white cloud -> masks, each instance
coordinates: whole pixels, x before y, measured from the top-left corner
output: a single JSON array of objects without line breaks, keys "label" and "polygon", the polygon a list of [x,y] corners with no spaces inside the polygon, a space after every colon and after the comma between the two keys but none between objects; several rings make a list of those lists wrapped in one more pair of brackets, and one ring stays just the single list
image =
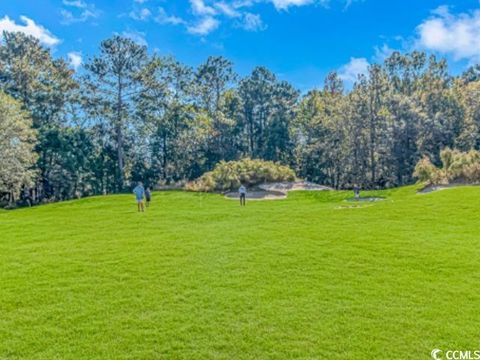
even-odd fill
[{"label": "white cloud", "polygon": [[90,18],[96,18],[101,14],[97,11],[92,11],[87,9],[77,16],[76,16],[70,11],[63,9],[60,12],[60,13],[62,17],[62,23],[68,25],[73,23],[84,22],[88,20]]},{"label": "white cloud", "polygon": [[143,8],[136,10],[132,10],[129,14],[130,17],[135,20],[145,21],[146,20],[151,16],[151,13],[149,9],[147,8]]},{"label": "white cloud", "polygon": [[383,63],[386,59],[390,57],[395,50],[384,43],[381,47],[376,46],[374,49],[375,53],[374,58],[373,56],[374,61],[381,63]]},{"label": "white cloud", "polygon": [[82,0],[63,0],[63,5],[73,8],[73,12],[65,9],[61,9],[60,13],[62,17],[61,23],[68,25],[74,23],[84,22],[90,19],[98,18],[102,13],[94,7],[96,6],[92,3],[87,3]]},{"label": "white cloud", "polygon": [[7,16],[4,16],[0,21],[0,34],[4,31],[11,32],[20,32],[32,36],[36,38],[43,44],[49,46],[55,46],[61,41],[46,29],[42,26],[37,24],[31,19],[25,16],[20,16],[20,20],[25,24],[23,25],[17,24]]},{"label": "white cloud", "polygon": [[77,52],[70,52],[67,54],[70,65],[76,70],[80,67],[83,61],[81,53]]},{"label": "white cloud", "polygon": [[[355,2],[362,2],[366,0],[344,0],[345,3],[344,10],[346,10]],[[324,1],[325,4],[328,4],[328,0]]]},{"label": "white cloud", "polygon": [[245,13],[244,15],[242,27],[243,28],[248,31],[261,31],[266,29],[266,25],[264,24],[260,15],[256,14],[249,13]]},{"label": "white cloud", "polygon": [[69,6],[78,8],[83,9],[83,8],[87,8],[88,6],[84,1],[80,0],[63,0],[63,2],[62,2],[65,6]]},{"label": "white cloud", "polygon": [[351,83],[355,82],[360,74],[367,74],[369,65],[369,63],[366,58],[355,58],[351,57],[350,62],[342,66],[339,71],[339,77],[343,80]]},{"label": "white cloud", "polygon": [[277,10],[285,10],[292,6],[302,6],[311,4],[315,1],[313,0],[271,0],[273,4]]},{"label": "white cloud", "polygon": [[213,31],[217,29],[219,25],[220,24],[218,20],[212,17],[206,17],[202,19],[196,24],[187,27],[188,32],[192,34],[199,35],[206,35]]},{"label": "white cloud", "polygon": [[231,5],[226,3],[222,1],[215,3],[215,6],[220,12],[228,17],[232,18],[236,18],[241,16],[241,13],[236,9],[234,5]]},{"label": "white cloud", "polygon": [[146,34],[144,32],[134,31],[136,30],[132,30],[130,31],[124,31],[122,32],[122,36],[123,36],[130,39],[139,45],[144,46],[148,46],[148,44],[145,38]]},{"label": "white cloud", "polygon": [[185,24],[185,21],[181,18],[176,16],[170,15],[168,15],[164,9],[160,7],[158,10],[158,13],[156,17],[155,16],[155,21],[160,24],[165,24],[176,25]]},{"label": "white cloud", "polygon": [[417,27],[418,35],[417,46],[424,49],[439,52],[445,54],[452,55],[455,60],[461,60],[466,59],[472,61],[480,61],[480,9],[469,13],[461,13],[457,15],[452,14],[447,6],[443,6],[436,9],[430,18],[426,20]]},{"label": "white cloud", "polygon": [[[273,4],[277,10],[287,10],[291,7],[297,7],[309,5],[321,5],[327,8],[332,1],[333,0],[262,0],[268,2]],[[344,10],[346,10],[355,2],[361,2],[366,0],[338,0],[337,2],[344,2]],[[261,1],[261,0],[246,0],[241,2],[249,6],[253,4],[253,3]]]},{"label": "white cloud", "polygon": [[217,12],[216,12],[214,8],[205,4],[204,0],[190,0],[190,5],[191,3],[192,10],[195,15],[208,16],[206,15],[211,16],[216,15]]},{"label": "white cloud", "polygon": [[[328,5],[330,0],[189,0],[190,7],[190,11],[193,16],[191,20],[185,20],[179,17],[168,15],[163,8],[159,8],[159,14],[155,19],[158,23],[163,24],[184,25],[189,33],[197,35],[205,35],[214,31],[219,27],[221,22],[230,19],[234,19],[233,25],[248,31],[259,31],[264,30],[268,27],[263,21],[259,14],[253,13],[247,10],[261,3],[271,3],[278,11],[287,10],[291,7],[320,4],[321,5]],[[362,0],[336,0],[349,3],[353,1],[364,1]],[[142,18],[140,15],[130,13],[133,18]],[[147,0],[135,0],[133,2],[142,3]]]}]

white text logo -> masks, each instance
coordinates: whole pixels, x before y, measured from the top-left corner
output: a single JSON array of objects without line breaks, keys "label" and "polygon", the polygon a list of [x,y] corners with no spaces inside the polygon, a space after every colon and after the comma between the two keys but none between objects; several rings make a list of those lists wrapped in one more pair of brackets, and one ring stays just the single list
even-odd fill
[{"label": "white text logo", "polygon": [[[440,360],[444,359],[451,360],[480,360],[480,350],[476,350],[472,351],[468,350],[449,350],[443,351],[439,349],[435,349],[431,351],[431,357],[435,360]],[[444,354],[444,357],[441,355]]]}]

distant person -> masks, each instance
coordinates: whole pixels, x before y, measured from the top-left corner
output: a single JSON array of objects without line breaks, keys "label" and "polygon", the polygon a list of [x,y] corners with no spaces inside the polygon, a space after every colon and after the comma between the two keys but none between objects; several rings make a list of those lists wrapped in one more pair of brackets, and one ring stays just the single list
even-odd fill
[{"label": "distant person", "polygon": [[353,189],[355,198],[356,199],[358,200],[360,197],[360,187],[356,184],[355,184]]},{"label": "distant person", "polygon": [[245,186],[242,184],[238,190],[240,198],[240,204],[241,206],[245,206],[246,200],[246,195],[247,191]]},{"label": "distant person", "polygon": [[146,207],[148,208],[150,204],[151,200],[151,191],[149,187],[147,187],[145,191]]},{"label": "distant person", "polygon": [[138,211],[139,212],[144,212],[144,208],[143,199],[145,194],[145,190],[142,183],[140,181],[137,186],[134,188],[133,192],[135,195],[137,203]]}]

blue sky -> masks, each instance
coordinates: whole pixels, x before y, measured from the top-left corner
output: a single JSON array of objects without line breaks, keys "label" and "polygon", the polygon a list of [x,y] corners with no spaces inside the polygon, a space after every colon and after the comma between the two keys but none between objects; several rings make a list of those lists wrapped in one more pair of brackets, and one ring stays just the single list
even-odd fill
[{"label": "blue sky", "polygon": [[351,82],[358,73],[364,72],[369,63],[380,61],[394,49],[405,51],[420,49],[446,56],[450,61],[452,73],[459,73],[468,65],[480,61],[480,4],[478,0],[117,0],[0,0],[0,30],[22,31],[36,36],[57,55],[70,60],[72,67],[78,67],[97,51],[100,41],[116,33],[131,37],[137,42],[147,44],[150,51],[173,56],[192,67],[198,65],[210,55],[222,55],[232,60],[240,75],[246,75],[256,65],[266,65],[282,79],[287,80],[303,91],[322,85],[325,74],[331,70],[338,70],[347,82]]}]

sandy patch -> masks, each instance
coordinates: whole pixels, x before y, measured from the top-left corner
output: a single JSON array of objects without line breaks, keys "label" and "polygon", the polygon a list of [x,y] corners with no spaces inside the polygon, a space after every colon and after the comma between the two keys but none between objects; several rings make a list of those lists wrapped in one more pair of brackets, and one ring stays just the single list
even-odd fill
[{"label": "sandy patch", "polygon": [[458,184],[435,185],[430,185],[418,191],[419,194],[424,194],[431,193],[431,192],[444,190],[461,187],[472,186],[480,186],[480,184],[460,184],[456,183]]},{"label": "sandy patch", "polygon": [[295,182],[287,182],[273,183],[263,184],[259,185],[259,188],[266,191],[278,191],[282,192],[295,191],[319,191],[332,190],[332,188],[305,181],[299,181]]},{"label": "sandy patch", "polygon": [[[247,200],[277,200],[286,199],[288,191],[323,191],[332,190],[331,188],[309,182],[301,181],[295,182],[289,182],[273,183],[263,184],[258,186],[259,190],[247,191]],[[229,192],[224,195],[228,199],[233,199],[238,200],[239,196],[238,192]]]},{"label": "sandy patch", "polygon": [[355,202],[359,203],[364,202],[376,202],[385,200],[385,198],[377,197],[361,197],[359,198],[351,198],[346,200],[349,202]]},{"label": "sandy patch", "polygon": [[[274,191],[254,191],[250,192],[247,192],[246,199],[249,200],[276,200],[285,199],[287,196],[287,194],[282,192]],[[227,199],[239,200],[239,196],[238,192],[231,192],[224,194]]]}]

